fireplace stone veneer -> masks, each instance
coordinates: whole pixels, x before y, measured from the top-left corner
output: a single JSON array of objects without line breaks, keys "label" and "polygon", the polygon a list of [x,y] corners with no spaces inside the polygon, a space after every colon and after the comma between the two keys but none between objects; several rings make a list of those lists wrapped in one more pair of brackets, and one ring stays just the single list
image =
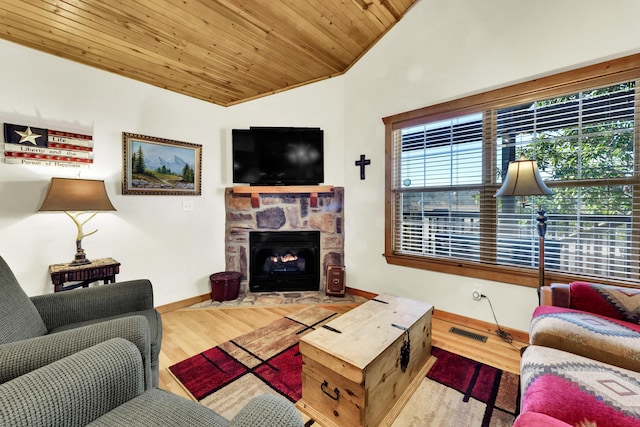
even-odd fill
[{"label": "fireplace stone veneer", "polygon": [[[319,291],[326,295],[326,271],[328,265],[343,265],[344,254],[343,209],[344,189],[340,187],[333,187],[333,193],[318,193],[317,206],[313,207],[309,204],[310,196],[304,193],[261,194],[259,198],[259,207],[252,207],[250,194],[235,194],[232,188],[225,189],[225,211],[226,215],[225,242],[226,270],[242,272],[240,293],[249,293],[250,270],[249,272],[250,240],[250,231],[320,231],[320,276]],[[255,189],[259,194],[259,186]]]}]

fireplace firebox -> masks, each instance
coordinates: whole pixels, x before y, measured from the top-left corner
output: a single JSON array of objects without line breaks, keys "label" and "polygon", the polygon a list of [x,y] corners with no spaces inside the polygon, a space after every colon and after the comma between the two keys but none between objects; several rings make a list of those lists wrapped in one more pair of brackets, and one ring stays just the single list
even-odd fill
[{"label": "fireplace firebox", "polygon": [[249,236],[250,246],[249,269],[250,273],[249,282],[249,289],[253,292],[280,291],[318,291],[320,282],[320,231],[291,231],[263,232],[251,231]]}]

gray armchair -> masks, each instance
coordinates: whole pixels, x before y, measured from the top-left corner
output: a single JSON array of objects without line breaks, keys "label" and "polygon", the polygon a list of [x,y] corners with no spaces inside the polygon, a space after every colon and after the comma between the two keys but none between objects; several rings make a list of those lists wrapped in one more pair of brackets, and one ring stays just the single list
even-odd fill
[{"label": "gray armchair", "polygon": [[106,340],[117,337],[124,338],[136,345],[143,360],[145,387],[152,388],[158,385],[158,361],[162,336],[162,324],[160,315],[153,306],[153,289],[149,280],[136,280],[43,295],[29,298],[20,286],[14,275],[2,257],[0,257],[0,384],[40,367]]},{"label": "gray armchair", "polygon": [[76,353],[0,385],[0,425],[17,427],[24,426],[129,426],[134,425],[138,426],[283,427],[303,427],[303,422],[294,405],[285,399],[275,395],[265,395],[252,399],[231,421],[195,402],[159,389],[145,390],[142,359],[136,346],[121,338],[115,338]]}]

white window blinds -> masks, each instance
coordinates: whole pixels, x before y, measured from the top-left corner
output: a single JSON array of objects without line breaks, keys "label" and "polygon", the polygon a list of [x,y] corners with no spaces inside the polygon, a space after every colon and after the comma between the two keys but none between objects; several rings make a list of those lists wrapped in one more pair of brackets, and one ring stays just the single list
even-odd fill
[{"label": "white window blinds", "polygon": [[[638,142],[635,121],[639,113],[635,81],[621,83],[458,116],[447,119],[428,120],[405,127],[399,126],[392,131],[391,154],[392,245],[395,254],[465,261],[524,268],[537,268],[538,252],[537,215],[540,208],[546,210],[548,228],[546,238],[546,270],[585,276],[638,280],[638,263],[640,204],[637,164]],[[554,195],[526,198],[524,207],[519,198],[493,198],[508,164],[521,157],[537,160],[541,173]]]}]

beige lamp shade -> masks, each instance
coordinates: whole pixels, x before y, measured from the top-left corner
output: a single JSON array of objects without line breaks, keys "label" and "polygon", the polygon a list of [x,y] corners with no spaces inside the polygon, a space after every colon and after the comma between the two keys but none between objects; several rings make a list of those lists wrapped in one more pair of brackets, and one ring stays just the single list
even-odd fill
[{"label": "beige lamp shade", "polygon": [[106,191],[104,180],[96,180],[65,178],[52,178],[44,201],[38,211],[114,211],[116,210],[110,201]]},{"label": "beige lamp shade", "polygon": [[504,180],[502,186],[493,197],[508,196],[550,195],[552,192],[546,185],[540,175],[536,161],[532,160],[525,160],[521,159],[510,163]]},{"label": "beige lamp shade", "polygon": [[[522,200],[522,207],[525,208],[525,196],[542,195],[549,195],[553,193],[546,185],[540,175],[536,161],[522,159],[510,163],[504,180],[502,186],[493,197],[508,196],[520,196]],[[541,290],[544,285],[544,241],[547,228],[545,211],[541,206],[538,211],[538,215],[536,219],[538,222],[539,246],[538,275],[539,279],[537,293],[540,304]]]},{"label": "beige lamp shade", "polygon": [[[98,211],[116,211],[115,207],[111,203],[106,192],[104,180],[94,180],[63,178],[52,178],[47,193],[39,211],[62,211],[73,220],[77,228],[76,247],[76,253],[71,265],[79,265],[88,264],[92,262],[86,258],[81,242],[84,237],[94,234],[97,230],[87,233],[83,232],[83,225],[95,216]],[[91,212],[86,220],[79,218],[87,212]]]}]

